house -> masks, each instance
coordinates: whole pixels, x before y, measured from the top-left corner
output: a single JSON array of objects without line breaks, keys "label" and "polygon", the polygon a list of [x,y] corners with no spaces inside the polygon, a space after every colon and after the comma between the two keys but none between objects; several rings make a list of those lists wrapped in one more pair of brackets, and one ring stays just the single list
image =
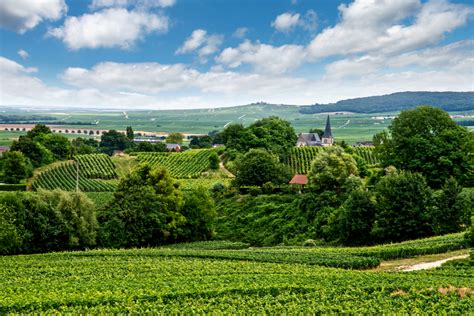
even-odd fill
[{"label": "house", "polygon": [[307,184],[308,183],[308,179],[306,175],[297,174],[290,180],[289,184],[301,185],[303,186]]},{"label": "house", "polygon": [[297,147],[310,146],[320,146],[321,144],[321,140],[318,134],[316,133],[301,133],[298,138],[296,145]]},{"label": "house", "polygon": [[334,139],[332,133],[329,115],[327,117],[326,126],[322,138],[316,133],[300,133],[296,145],[297,147],[310,146],[332,146],[334,143]]},{"label": "house", "polygon": [[166,147],[168,151],[171,151],[180,152],[181,148],[182,147],[178,144],[174,143],[168,143],[170,144],[166,144]]}]

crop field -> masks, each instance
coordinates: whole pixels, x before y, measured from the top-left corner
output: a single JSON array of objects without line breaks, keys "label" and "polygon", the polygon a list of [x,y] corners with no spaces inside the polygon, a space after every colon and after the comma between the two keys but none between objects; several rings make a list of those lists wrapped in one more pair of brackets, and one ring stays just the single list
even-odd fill
[{"label": "crop field", "polygon": [[181,153],[164,153],[160,152],[146,153],[136,153],[138,161],[142,163],[144,162],[149,164],[154,167],[159,166],[166,167],[170,173],[172,177],[179,179],[182,178],[195,178],[200,177],[201,173],[209,169],[209,158],[213,150],[211,149],[197,149],[193,150],[189,150]]},{"label": "crop field", "polygon": [[[90,128],[106,130],[110,129],[125,130],[127,126],[132,126],[135,131],[143,131],[161,133],[179,132],[186,133],[207,133],[213,130],[221,130],[228,124],[242,124],[246,126],[261,118],[272,116],[277,116],[289,121],[298,133],[307,132],[312,128],[324,129],[327,114],[302,114],[298,112],[299,108],[295,106],[261,105],[262,104],[212,109],[176,110],[152,110],[130,111],[101,111],[97,110],[60,112],[54,111],[31,111],[27,114],[45,115],[57,118],[62,124],[82,122],[95,125],[64,125],[64,127],[79,129],[84,128]],[[397,112],[371,113],[370,114],[350,113],[331,115],[332,130],[336,141],[344,140],[350,144],[360,141],[371,141],[373,135],[387,128],[392,121],[391,117],[396,116]],[[0,127],[0,144],[9,144],[17,132],[4,132]],[[464,112],[451,112],[452,115],[474,115],[474,110]],[[3,114],[22,115],[26,112],[8,110]],[[77,135],[66,135],[72,137],[77,137]]]},{"label": "crop field", "polygon": [[117,175],[115,171],[115,167],[110,157],[104,154],[92,154],[88,155],[80,155],[76,156],[74,161],[67,161],[55,164],[36,175],[32,181],[32,186],[33,190],[44,189],[48,190],[61,189],[68,191],[72,191],[76,189],[78,167],[77,162],[79,162],[79,177],[78,186],[81,191],[88,192],[115,191],[117,183]]},{"label": "crop field", "polygon": [[[336,247],[329,251],[303,248],[247,249],[245,244],[225,242],[204,242],[151,249],[109,250],[100,250],[0,257],[0,314],[13,313],[149,313],[154,312],[162,314],[213,313],[351,313],[407,313],[412,314],[429,313],[442,314],[446,313],[465,314],[472,312],[474,304],[474,271],[472,263],[468,259],[451,262],[438,269],[415,272],[380,272],[369,270],[353,270],[357,268],[367,269],[377,264],[381,259],[375,256],[354,255],[359,250],[355,247],[352,254],[346,254],[346,247],[336,252]],[[439,244],[439,239],[385,246],[389,248],[421,248]],[[443,237],[444,242],[455,244],[460,234]],[[333,268],[335,262],[345,269]],[[365,247],[375,249],[378,254],[380,247]],[[399,251],[397,256],[407,255]],[[360,253],[368,253],[363,248]],[[447,251],[439,248],[435,251]]]},{"label": "crop field", "polygon": [[[289,155],[287,159],[287,163],[290,167],[293,172],[300,174],[308,174],[311,167],[311,162],[316,158],[318,154],[330,147],[310,146],[305,147],[296,147],[292,148]],[[355,154],[359,155],[361,157],[366,161],[368,165],[374,165],[379,162],[374,152],[374,147],[357,147],[353,149]]]}]

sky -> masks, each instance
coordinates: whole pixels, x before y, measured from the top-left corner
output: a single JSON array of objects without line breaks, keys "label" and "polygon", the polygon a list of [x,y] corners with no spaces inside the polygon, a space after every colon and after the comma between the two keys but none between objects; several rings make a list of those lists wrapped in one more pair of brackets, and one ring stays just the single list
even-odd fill
[{"label": "sky", "polygon": [[109,109],[174,109],[230,106],[260,102],[301,105],[333,102],[344,99],[404,91],[474,91],[474,1],[466,0],[222,0],[0,0],[0,106],[17,106],[49,109],[69,107]]}]

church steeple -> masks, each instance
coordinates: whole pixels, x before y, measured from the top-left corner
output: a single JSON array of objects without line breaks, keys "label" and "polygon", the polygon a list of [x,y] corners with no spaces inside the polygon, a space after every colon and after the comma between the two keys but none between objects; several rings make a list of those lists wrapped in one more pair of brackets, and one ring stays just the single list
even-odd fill
[{"label": "church steeple", "polygon": [[325,146],[329,146],[333,145],[333,139],[329,114],[327,117],[326,125],[322,139],[322,144]]}]

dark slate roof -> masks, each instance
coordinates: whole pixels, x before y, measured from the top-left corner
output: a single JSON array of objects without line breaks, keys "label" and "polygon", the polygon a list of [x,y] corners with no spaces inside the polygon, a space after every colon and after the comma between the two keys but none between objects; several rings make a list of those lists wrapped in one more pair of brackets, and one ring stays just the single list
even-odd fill
[{"label": "dark slate roof", "polygon": [[299,135],[298,142],[303,142],[307,145],[317,145],[321,143],[321,140],[318,134],[316,133],[302,133]]},{"label": "dark slate roof", "polygon": [[323,138],[331,138],[333,137],[332,134],[331,126],[330,121],[329,115],[328,114],[327,119],[325,130],[323,136]]}]

